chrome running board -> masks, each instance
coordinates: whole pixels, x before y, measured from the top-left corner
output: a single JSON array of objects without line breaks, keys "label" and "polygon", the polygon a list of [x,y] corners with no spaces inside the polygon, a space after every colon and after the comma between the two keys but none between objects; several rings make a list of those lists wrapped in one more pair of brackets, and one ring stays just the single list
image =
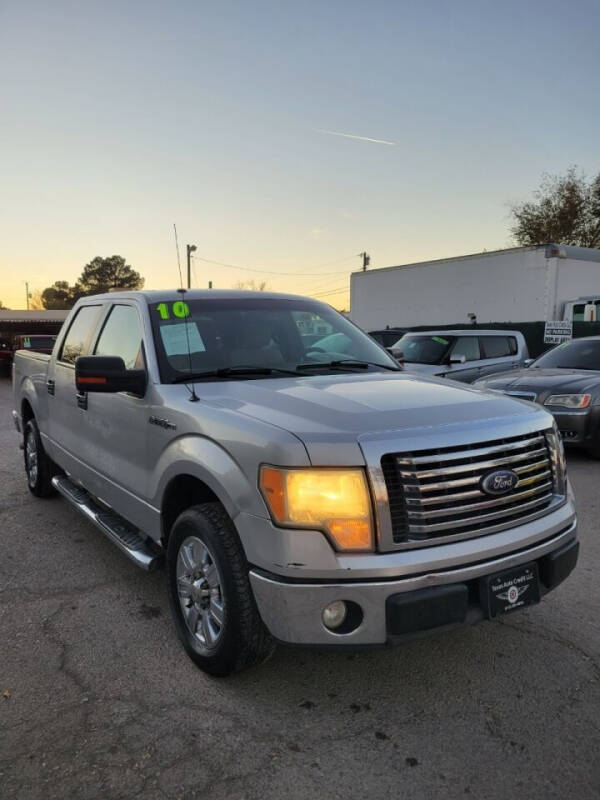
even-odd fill
[{"label": "chrome running board", "polygon": [[114,544],[137,565],[147,571],[152,571],[157,567],[162,557],[158,547],[144,541],[138,530],[113,512],[102,507],[83,489],[75,485],[68,477],[62,475],[53,477],[52,483],[58,492],[64,497],[79,511],[107,536],[110,541]]}]

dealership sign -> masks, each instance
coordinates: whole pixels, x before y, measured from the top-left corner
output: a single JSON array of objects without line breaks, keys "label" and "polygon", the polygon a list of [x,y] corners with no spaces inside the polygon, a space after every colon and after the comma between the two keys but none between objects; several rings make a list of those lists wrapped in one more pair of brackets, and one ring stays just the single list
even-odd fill
[{"label": "dealership sign", "polygon": [[572,340],[572,321],[562,320],[564,321],[548,321],[545,323],[544,338],[544,343],[556,344]]}]

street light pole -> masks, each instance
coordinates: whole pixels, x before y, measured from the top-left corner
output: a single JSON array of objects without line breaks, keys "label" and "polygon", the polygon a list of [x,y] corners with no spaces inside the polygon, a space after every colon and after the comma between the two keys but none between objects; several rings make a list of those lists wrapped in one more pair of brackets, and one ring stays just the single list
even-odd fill
[{"label": "street light pole", "polygon": [[196,251],[197,247],[194,245],[186,244],[187,256],[187,288],[190,289],[191,287],[191,253]]},{"label": "street light pole", "polygon": [[29,310],[29,292],[28,283],[29,282],[25,281],[26,291],[26,309]]}]

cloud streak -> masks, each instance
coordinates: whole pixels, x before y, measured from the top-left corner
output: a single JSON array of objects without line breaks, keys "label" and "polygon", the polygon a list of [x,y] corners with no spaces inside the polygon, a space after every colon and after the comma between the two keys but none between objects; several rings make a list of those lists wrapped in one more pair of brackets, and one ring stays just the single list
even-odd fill
[{"label": "cloud streak", "polygon": [[395,142],[367,137],[361,136],[321,129],[313,129],[317,132],[329,135],[342,137],[351,139],[386,145],[390,146],[394,146],[397,144]]}]

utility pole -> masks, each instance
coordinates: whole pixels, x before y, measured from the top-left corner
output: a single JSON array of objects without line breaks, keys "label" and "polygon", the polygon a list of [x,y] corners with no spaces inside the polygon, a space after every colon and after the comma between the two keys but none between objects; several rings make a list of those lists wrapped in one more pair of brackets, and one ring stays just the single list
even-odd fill
[{"label": "utility pole", "polygon": [[190,289],[191,287],[191,254],[197,250],[197,246],[188,244],[186,245],[187,255],[187,288]]},{"label": "utility pole", "polygon": [[366,251],[359,254],[362,257],[363,261],[362,268],[364,272],[367,268],[370,263],[370,257]]},{"label": "utility pole", "polygon": [[30,299],[29,290],[29,285],[27,281],[25,281],[26,291],[26,309],[29,310],[29,297]]}]

